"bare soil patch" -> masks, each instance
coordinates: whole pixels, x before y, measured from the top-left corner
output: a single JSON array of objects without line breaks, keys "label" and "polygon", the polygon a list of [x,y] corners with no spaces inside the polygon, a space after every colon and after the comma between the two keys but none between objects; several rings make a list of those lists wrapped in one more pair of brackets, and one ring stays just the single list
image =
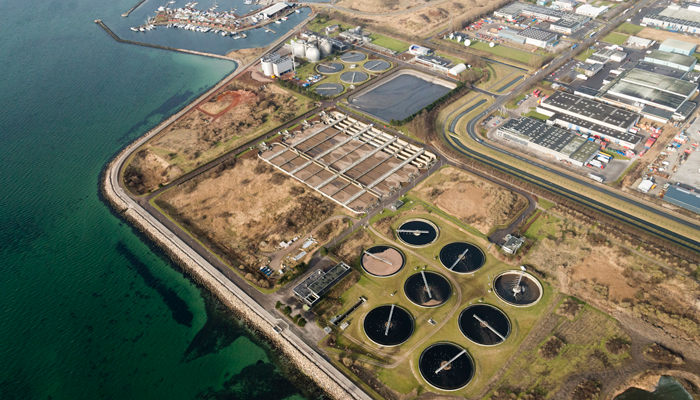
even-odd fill
[{"label": "bare soil patch", "polygon": [[155,202],[169,215],[184,226],[197,237],[207,242],[232,264],[241,263],[251,268],[253,273],[257,272],[255,265],[260,257],[259,252],[273,252],[281,241],[304,236],[337,211],[334,203],[311,191],[299,192],[300,183],[275,170],[256,157],[245,157],[233,160],[223,167],[184,183],[164,193]]},{"label": "bare soil patch", "polygon": [[[296,96],[274,85],[267,85],[264,90],[260,90],[260,83],[252,79],[248,71],[243,73],[210,100],[202,103],[153,138],[142,147],[149,152],[138,152],[126,170],[124,178],[128,188],[136,194],[144,194],[157,188],[159,184],[175,179],[205,163],[210,161],[281,124],[308,110],[312,103],[308,99]],[[154,158],[151,154],[157,155],[161,160]]]},{"label": "bare soil patch", "polygon": [[341,243],[332,249],[332,253],[341,260],[345,262],[349,265],[353,265],[364,249],[367,244],[370,240],[370,236],[364,229],[360,229],[353,234]]},{"label": "bare soil patch", "polygon": [[579,384],[574,391],[571,397],[572,400],[592,400],[597,399],[599,394],[601,390],[601,386],[597,382],[590,380],[586,380]]},{"label": "bare soil patch", "polygon": [[521,213],[527,206],[526,198],[505,188],[482,179],[457,168],[450,167],[441,169],[419,185],[413,192],[424,201],[432,204],[486,234],[497,226],[504,224]]},{"label": "bare soil patch", "polygon": [[558,308],[556,312],[557,314],[565,317],[570,320],[573,320],[580,312],[583,308],[583,304],[577,302],[571,298],[566,298]]},{"label": "bare soil patch", "polygon": [[677,364],[683,364],[683,358],[670,350],[659,344],[654,343],[647,348],[644,352],[644,355],[648,358],[654,361],[662,363]]},{"label": "bare soil patch", "polygon": [[610,353],[614,355],[620,355],[625,353],[629,351],[631,347],[629,341],[619,337],[611,337],[606,341],[605,346],[606,350]]},{"label": "bare soil patch", "polygon": [[690,35],[685,35],[671,32],[666,30],[649,28],[645,28],[637,34],[635,36],[641,37],[654,40],[658,42],[661,42],[668,39],[673,39],[696,44],[700,45],[700,38],[695,37]]},{"label": "bare soil patch", "polygon": [[260,56],[260,54],[266,49],[262,47],[253,48],[236,50],[225,55],[227,56],[236,59],[240,61],[243,66],[247,64],[256,58]]}]

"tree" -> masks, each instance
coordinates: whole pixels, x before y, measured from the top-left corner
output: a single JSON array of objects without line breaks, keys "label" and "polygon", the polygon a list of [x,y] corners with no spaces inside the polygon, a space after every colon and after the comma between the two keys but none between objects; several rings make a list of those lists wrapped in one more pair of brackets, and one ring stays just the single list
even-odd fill
[{"label": "tree", "polygon": [[277,301],[275,307],[275,308],[279,310],[283,303],[282,303],[279,301]]},{"label": "tree", "polygon": [[283,312],[284,314],[288,316],[290,315],[292,311],[291,307],[287,305],[287,306],[284,307]]}]

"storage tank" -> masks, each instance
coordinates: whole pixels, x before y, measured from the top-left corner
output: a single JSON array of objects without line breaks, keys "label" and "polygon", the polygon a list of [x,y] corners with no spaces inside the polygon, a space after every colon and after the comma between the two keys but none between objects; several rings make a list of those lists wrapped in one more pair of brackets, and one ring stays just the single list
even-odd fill
[{"label": "storage tank", "polygon": [[307,60],[311,62],[316,62],[320,61],[320,53],[319,49],[312,45],[307,45],[305,51]]},{"label": "storage tank", "polygon": [[320,43],[320,49],[321,55],[325,57],[326,56],[332,53],[332,45],[329,40],[325,39],[322,39]]},{"label": "storage tank", "polygon": [[299,40],[295,42],[292,45],[293,52],[296,57],[305,57],[305,50],[306,44],[304,40]]},{"label": "storage tank", "polygon": [[489,45],[489,47],[493,48],[495,45],[494,41],[493,43],[492,41]]},{"label": "storage tank", "polygon": [[464,43],[467,47],[471,45],[471,41],[468,39],[466,39]]},{"label": "storage tank", "polygon": [[272,61],[268,58],[262,58],[261,61],[262,69],[265,76],[270,76],[274,74],[273,65]]}]

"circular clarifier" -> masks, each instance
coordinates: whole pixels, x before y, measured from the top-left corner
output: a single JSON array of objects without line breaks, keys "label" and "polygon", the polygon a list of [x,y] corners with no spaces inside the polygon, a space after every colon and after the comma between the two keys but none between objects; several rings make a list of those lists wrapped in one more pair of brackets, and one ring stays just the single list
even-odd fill
[{"label": "circular clarifier", "polygon": [[403,267],[405,263],[405,259],[402,253],[396,248],[389,246],[374,246],[364,251],[361,260],[361,267],[369,274],[376,277],[387,277],[392,276],[399,272]]},{"label": "circular clarifier", "polygon": [[395,305],[383,305],[375,308],[366,315],[363,324],[365,333],[372,342],[379,345],[388,347],[397,346],[407,341],[413,333],[414,329],[414,321],[412,316],[407,310]]},{"label": "circular clarifier", "polygon": [[510,322],[505,313],[492,305],[484,304],[478,304],[467,307],[460,314],[458,324],[462,334],[474,343],[485,346],[494,346],[499,344],[506,340],[510,334],[511,328]]},{"label": "circular clarifier", "polygon": [[473,378],[475,370],[473,360],[467,351],[459,346],[452,343],[444,342],[440,342],[432,345],[425,349],[421,355],[419,361],[419,369],[422,376],[430,385],[438,389],[448,391],[453,391],[458,390],[466,386]]},{"label": "circular clarifier", "polygon": [[422,272],[412,275],[405,281],[404,288],[404,292],[407,298],[416,305],[423,307],[437,307],[447,302],[450,298],[452,294],[452,288],[449,281],[443,276],[434,272],[428,272],[422,271]]},{"label": "circular clarifier", "polygon": [[435,242],[438,237],[438,229],[436,225],[429,221],[422,219],[411,219],[400,225],[396,231],[396,234],[399,240],[405,244],[414,247],[422,247],[427,246]]},{"label": "circular clarifier", "polygon": [[463,242],[453,242],[443,247],[440,251],[439,257],[441,262],[444,267],[453,272],[462,274],[467,273],[472,273],[480,269],[485,264],[485,254],[479,247],[471,243]]},{"label": "circular clarifier", "polygon": [[341,60],[344,62],[351,63],[355,63],[363,61],[367,58],[366,54],[356,51],[350,51],[341,55]]},{"label": "circular clarifier", "polygon": [[349,71],[344,73],[340,77],[341,81],[351,84],[357,84],[366,81],[368,78],[368,74],[364,72]]},{"label": "circular clarifier", "polygon": [[314,91],[318,94],[324,96],[329,96],[327,97],[335,96],[342,93],[344,89],[344,85],[337,83],[322,83],[315,87]]},{"label": "circular clarifier", "polygon": [[391,66],[392,65],[388,62],[383,60],[372,60],[368,61],[363,65],[364,69],[368,71],[373,73],[382,72],[388,70]]},{"label": "circular clarifier", "polygon": [[340,72],[344,67],[341,63],[321,63],[317,65],[317,70],[319,73],[326,74],[332,74]]},{"label": "circular clarifier", "polygon": [[506,303],[512,306],[521,307],[528,307],[537,303],[541,298],[543,293],[543,289],[539,281],[533,276],[526,272],[520,271],[506,271],[501,273],[494,278],[493,285],[494,291],[499,298]]}]

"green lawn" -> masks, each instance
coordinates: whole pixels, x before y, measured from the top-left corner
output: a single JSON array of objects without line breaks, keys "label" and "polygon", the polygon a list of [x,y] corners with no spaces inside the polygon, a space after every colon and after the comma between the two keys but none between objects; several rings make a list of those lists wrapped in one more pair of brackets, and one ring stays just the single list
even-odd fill
[{"label": "green lawn", "polygon": [[409,44],[405,42],[392,38],[378,34],[374,33],[368,37],[372,38],[372,42],[370,43],[398,52],[396,53],[405,51],[409,48]]},{"label": "green lawn", "polygon": [[316,32],[325,32],[325,28],[328,26],[335,25],[335,24],[339,25],[340,29],[335,31],[330,34],[330,36],[336,36],[341,30],[345,30],[353,28],[352,26],[348,25],[332,19],[321,19],[317,17],[307,24],[309,30]]},{"label": "green lawn", "polygon": [[596,52],[596,50],[590,48],[578,54],[575,58],[576,59],[580,61],[585,61],[585,60]]},{"label": "green lawn", "polygon": [[545,115],[539,113],[533,110],[523,115],[526,117],[528,117],[543,121],[545,121],[549,119],[549,117]]},{"label": "green lawn", "polygon": [[515,109],[518,107],[517,103],[525,97],[526,93],[523,93],[519,95],[506,105],[506,108],[511,109]]},{"label": "green lawn", "polygon": [[608,43],[619,45],[620,45],[624,44],[627,40],[628,39],[628,35],[621,34],[619,33],[614,33],[614,32],[609,34],[600,41],[602,41]]},{"label": "green lawn", "polygon": [[473,42],[468,48],[474,48],[478,50],[485,51],[493,54],[497,56],[513,60],[526,65],[529,65],[530,60],[534,57],[540,57],[535,54],[500,45],[497,45],[492,48],[487,44],[482,42]]},{"label": "green lawn", "polygon": [[642,30],[644,29],[644,27],[625,22],[619,26],[614,30],[614,32],[618,32],[624,34],[630,35],[634,35],[638,33]]}]

